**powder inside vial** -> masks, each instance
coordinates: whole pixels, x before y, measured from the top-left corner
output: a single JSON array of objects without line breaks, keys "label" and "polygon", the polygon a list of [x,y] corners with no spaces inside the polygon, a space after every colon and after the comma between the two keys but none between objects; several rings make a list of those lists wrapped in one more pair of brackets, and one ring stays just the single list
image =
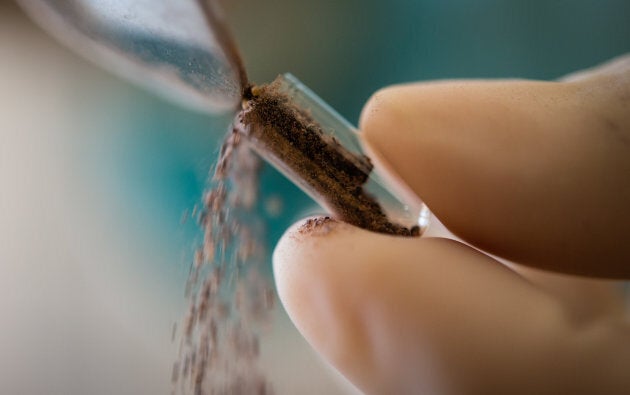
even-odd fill
[{"label": "powder inside vial", "polygon": [[257,87],[251,93],[243,111],[238,115],[235,123],[238,130],[245,135],[255,149],[264,157],[287,173],[291,179],[305,189],[337,219],[368,230],[402,236],[419,236],[420,230],[417,225],[409,228],[391,221],[377,200],[364,189],[374,166],[367,156],[351,152],[331,135],[326,133],[318,122],[309,115],[308,111],[295,105],[281,88],[281,78],[271,84]]}]

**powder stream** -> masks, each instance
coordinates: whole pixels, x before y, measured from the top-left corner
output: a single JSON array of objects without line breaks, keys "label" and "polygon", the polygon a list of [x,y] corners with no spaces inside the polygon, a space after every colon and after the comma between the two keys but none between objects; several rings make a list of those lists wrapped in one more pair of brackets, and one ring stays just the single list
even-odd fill
[{"label": "powder stream", "polygon": [[232,394],[273,394],[273,389],[258,364],[261,348],[259,337],[261,331],[270,325],[275,298],[274,290],[269,278],[260,272],[265,255],[260,236],[260,221],[256,221],[252,208],[257,196],[259,159],[241,141],[241,135],[233,132],[227,138],[222,147],[210,189],[204,194],[203,207],[197,218],[203,231],[203,243],[195,252],[186,288],[189,310],[181,326],[178,361],[173,366],[173,394],[215,395]]}]

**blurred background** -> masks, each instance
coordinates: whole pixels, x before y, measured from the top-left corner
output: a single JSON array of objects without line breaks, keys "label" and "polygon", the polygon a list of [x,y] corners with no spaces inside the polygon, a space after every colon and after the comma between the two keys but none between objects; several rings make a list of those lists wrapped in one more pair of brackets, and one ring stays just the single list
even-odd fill
[{"label": "blurred background", "polygon": [[[56,42],[34,25],[13,2],[0,2],[0,332],[0,394],[168,394],[176,346],[171,341],[172,323],[180,319],[185,309],[184,288],[190,257],[198,232],[192,220],[182,225],[181,217],[199,201],[220,142],[231,118],[197,113],[168,102],[99,69]],[[235,0],[224,3],[253,81],[265,82],[286,71],[293,73],[356,125],[361,107],[373,91],[389,84],[429,79],[514,77],[552,79],[630,51],[630,2],[623,0],[459,0],[377,1]],[[273,330],[264,339],[264,363],[279,394],[346,394],[354,391],[310,350],[280,308]],[[264,168],[260,212],[267,220],[266,241],[269,253],[284,229],[316,207],[309,199],[270,168]]]}]

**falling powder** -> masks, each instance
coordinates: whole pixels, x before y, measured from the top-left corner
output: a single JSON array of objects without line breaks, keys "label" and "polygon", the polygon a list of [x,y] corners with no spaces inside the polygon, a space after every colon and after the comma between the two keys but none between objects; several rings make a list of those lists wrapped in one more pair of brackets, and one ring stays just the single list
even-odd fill
[{"label": "falling powder", "polygon": [[270,394],[274,392],[258,363],[261,348],[259,335],[270,323],[275,297],[274,289],[269,279],[261,270],[265,255],[255,214],[252,209],[257,197],[259,159],[241,141],[241,135],[233,131],[223,144],[210,186],[203,199],[202,209],[197,210],[197,218],[203,232],[203,241],[194,254],[186,287],[186,294],[189,304],[188,311],[180,326],[178,358],[173,367],[172,381],[174,394],[214,395],[231,394]]}]

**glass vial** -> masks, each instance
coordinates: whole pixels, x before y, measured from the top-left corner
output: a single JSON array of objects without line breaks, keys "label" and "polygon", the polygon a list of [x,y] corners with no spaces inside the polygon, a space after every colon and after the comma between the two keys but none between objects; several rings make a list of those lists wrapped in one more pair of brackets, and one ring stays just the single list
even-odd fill
[{"label": "glass vial", "polygon": [[370,159],[363,153],[356,129],[320,98],[291,74],[280,75],[272,84],[254,87],[245,96],[242,111],[236,116],[235,129],[244,135],[255,151],[291,180],[336,218],[360,227],[377,232],[406,236],[419,236],[428,225],[429,212],[425,205],[418,207],[405,202],[387,187],[386,183],[374,172]]}]

